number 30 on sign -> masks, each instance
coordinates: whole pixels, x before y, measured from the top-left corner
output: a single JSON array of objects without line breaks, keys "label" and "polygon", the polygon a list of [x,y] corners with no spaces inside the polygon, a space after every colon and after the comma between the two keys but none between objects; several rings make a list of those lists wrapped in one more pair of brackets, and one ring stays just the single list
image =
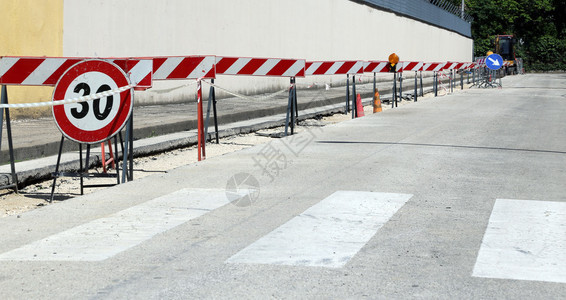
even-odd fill
[{"label": "number 30 on sign", "polygon": [[[133,93],[130,89],[120,93],[98,99],[83,102],[53,106],[53,116],[58,127],[64,136],[77,142],[90,144],[99,143],[109,139],[119,132],[126,123],[133,109]],[[128,77],[121,68],[110,62],[103,60],[84,60],[74,65],[63,74],[55,87],[52,101],[76,98],[102,92],[114,90],[130,84]]]}]

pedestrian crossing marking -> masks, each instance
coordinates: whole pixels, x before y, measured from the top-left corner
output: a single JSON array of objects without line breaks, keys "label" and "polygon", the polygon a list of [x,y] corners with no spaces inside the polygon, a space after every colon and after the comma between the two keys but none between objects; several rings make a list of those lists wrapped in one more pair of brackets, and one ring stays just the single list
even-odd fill
[{"label": "pedestrian crossing marking", "polygon": [[480,277],[508,279],[542,281],[566,283],[566,203],[542,201],[497,199],[495,204],[481,245],[473,272],[473,277]]},{"label": "pedestrian crossing marking", "polygon": [[[0,261],[102,261],[139,244],[162,232],[169,230],[190,220],[201,216],[232,201],[237,200],[238,195],[232,193],[229,200],[224,189],[182,189],[113,214],[70,229],[5,253],[0,254]],[[241,198],[251,191],[240,189]]]},{"label": "pedestrian crossing marking", "polygon": [[305,266],[335,268],[343,267],[412,196],[408,194],[402,194],[350,191],[337,191],[331,195],[239,252],[225,262],[230,263],[265,264]]}]

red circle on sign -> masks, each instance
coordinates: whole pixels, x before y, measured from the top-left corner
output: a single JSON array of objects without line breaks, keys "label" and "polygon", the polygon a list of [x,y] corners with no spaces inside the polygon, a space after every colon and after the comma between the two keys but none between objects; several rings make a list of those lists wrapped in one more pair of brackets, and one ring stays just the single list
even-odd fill
[{"label": "red circle on sign", "polygon": [[[125,125],[133,109],[132,90],[127,90],[120,93],[105,98],[106,107],[101,112],[100,105],[103,98],[84,102],[53,106],[53,115],[56,123],[61,132],[68,138],[77,142],[93,144],[105,141],[117,134]],[[69,68],[60,78],[53,92],[53,101],[74,98],[111,90],[129,85],[130,83],[127,76],[121,68],[110,62],[102,60],[86,60],[78,63]],[[114,101],[114,98],[119,98],[119,101]]]}]

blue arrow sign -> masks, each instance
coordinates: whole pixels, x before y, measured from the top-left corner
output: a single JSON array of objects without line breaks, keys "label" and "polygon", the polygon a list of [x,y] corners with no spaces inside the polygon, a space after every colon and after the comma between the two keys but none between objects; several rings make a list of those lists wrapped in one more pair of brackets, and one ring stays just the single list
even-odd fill
[{"label": "blue arrow sign", "polygon": [[501,68],[503,65],[503,58],[498,54],[492,54],[487,57],[485,62],[487,67],[493,70],[497,70]]}]

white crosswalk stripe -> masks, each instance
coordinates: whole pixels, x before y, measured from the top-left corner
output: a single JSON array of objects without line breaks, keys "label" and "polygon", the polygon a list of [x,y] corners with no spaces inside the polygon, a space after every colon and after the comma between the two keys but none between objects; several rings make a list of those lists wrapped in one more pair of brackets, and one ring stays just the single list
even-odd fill
[{"label": "white crosswalk stripe", "polygon": [[473,276],[479,277],[556,282],[566,283],[566,203],[558,202],[497,199],[492,212],[481,246],[473,272]]},{"label": "white crosswalk stripe", "polygon": [[[224,262],[231,264],[259,264],[338,268],[344,267],[413,195],[405,194],[352,191],[337,191],[235,254]],[[164,232],[254,192],[250,190],[242,189],[228,193],[223,189],[183,189],[70,229],[1,254],[0,261],[102,261],[138,245],[158,234]],[[539,281],[566,283],[566,202],[496,199],[477,257],[472,276],[486,278]]]},{"label": "white crosswalk stripe", "polygon": [[227,260],[227,263],[246,263],[309,266],[336,268],[343,267],[375,234],[412,196],[407,194],[378,193],[372,192],[338,191],[326,198],[257,241]]},{"label": "white crosswalk stripe", "polygon": [[[222,189],[215,190],[205,189],[183,189],[110,215],[70,229],[5,253],[0,254],[0,261],[102,261],[139,244],[160,233],[180,225],[190,220],[201,216],[232,201],[236,200],[237,196],[233,191],[230,195],[235,199],[228,199],[226,191]],[[251,191],[240,190],[242,197]]]}]

